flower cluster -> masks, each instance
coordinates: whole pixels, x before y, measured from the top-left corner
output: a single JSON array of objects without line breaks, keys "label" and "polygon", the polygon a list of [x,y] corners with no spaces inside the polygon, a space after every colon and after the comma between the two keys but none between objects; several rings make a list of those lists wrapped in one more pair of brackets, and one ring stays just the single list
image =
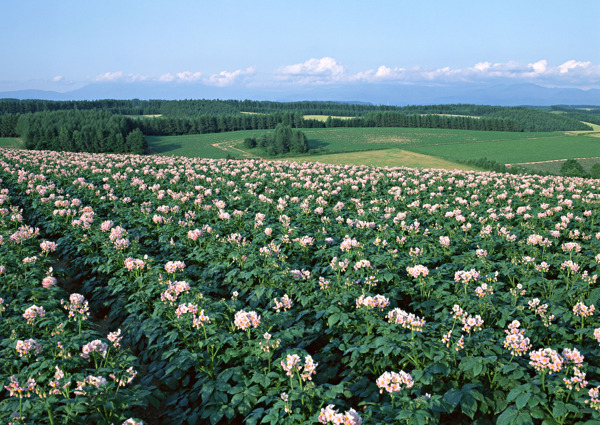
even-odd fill
[{"label": "flower cluster", "polygon": [[276,297],[273,301],[274,305],[273,309],[278,313],[282,310],[285,311],[289,310],[292,307],[293,303],[292,301],[287,294],[283,294],[285,295],[278,300]]},{"label": "flower cluster", "polygon": [[334,411],[335,405],[331,404],[326,407],[327,408],[322,408],[319,415],[318,419],[321,424],[327,424],[331,423],[334,424],[355,425],[359,425],[362,423],[362,419],[359,415],[354,409],[350,409],[344,413],[339,413],[336,409]]},{"label": "flower cluster", "polygon": [[36,318],[45,316],[45,312],[44,308],[40,306],[33,305],[29,307],[28,307],[23,314],[23,318],[25,318],[28,324],[32,325],[34,322]]},{"label": "flower cluster", "polygon": [[589,306],[587,306],[582,302],[578,302],[573,308],[573,313],[577,316],[584,317],[588,317],[592,316],[595,310],[595,306],[593,304]]},{"label": "flower cluster", "polygon": [[185,263],[181,261],[170,261],[166,263],[164,267],[166,272],[169,273],[174,273],[178,270],[183,270],[185,267]]},{"label": "flower cluster", "polygon": [[399,324],[404,328],[409,329],[413,331],[422,331],[424,326],[426,323],[425,319],[417,316],[412,313],[407,312],[398,308],[395,308],[388,313],[386,317],[390,323]]},{"label": "flower cluster", "polygon": [[506,336],[504,342],[504,347],[510,351],[512,355],[517,356],[521,356],[531,349],[531,344],[529,338],[525,337],[525,332],[523,329],[519,329],[520,327],[520,321],[515,320],[508,326],[509,330],[505,330]]},{"label": "flower cluster", "polygon": [[558,353],[558,352],[550,348],[547,348],[538,350],[531,351],[529,355],[531,360],[530,359],[530,364],[539,372],[544,372],[548,371],[551,375],[554,372],[558,372],[562,369],[563,365],[563,359]]},{"label": "flower cluster", "polygon": [[383,393],[384,390],[391,394],[395,392],[399,392],[405,389],[410,388],[415,384],[410,374],[403,371],[398,372],[400,373],[386,371],[376,380],[376,384],[380,389],[380,393]]},{"label": "flower cluster", "polygon": [[389,306],[389,299],[383,295],[369,296],[365,296],[363,293],[356,301],[356,308],[360,308],[362,306],[370,308],[377,308],[382,309]]},{"label": "flower cluster", "polygon": [[124,264],[125,268],[129,271],[136,270],[140,270],[144,269],[145,265],[145,264],[144,260],[129,257],[124,260]]},{"label": "flower cluster", "polygon": [[81,356],[85,359],[90,359],[90,354],[96,352],[100,354],[103,358],[106,357],[108,346],[107,344],[99,340],[95,340],[85,344],[82,348],[82,352]]},{"label": "flower cluster", "polygon": [[429,274],[429,269],[425,266],[421,265],[417,265],[413,267],[407,267],[406,270],[409,275],[414,278],[425,277]]},{"label": "flower cluster", "polygon": [[167,290],[161,293],[161,301],[165,302],[169,302],[170,305],[173,305],[177,301],[178,297],[181,293],[186,292],[190,290],[190,284],[184,281],[176,281],[174,282],[169,282]]},{"label": "flower cluster", "polygon": [[454,278],[455,282],[460,282],[464,284],[467,284],[472,281],[476,281],[480,279],[481,275],[480,274],[477,270],[473,269],[469,270],[464,270],[456,271],[455,274]]},{"label": "flower cluster", "polygon": [[235,314],[234,321],[235,326],[239,329],[245,330],[251,327],[256,328],[260,325],[260,316],[254,311],[247,312],[245,311],[239,311]]},{"label": "flower cluster", "polygon": [[37,354],[41,353],[42,349],[42,345],[33,339],[29,339],[25,340],[18,340],[16,344],[15,348],[20,357],[26,356],[33,353]]},{"label": "flower cluster", "polygon": [[82,320],[86,320],[89,315],[90,315],[88,302],[82,294],[72,293],[69,298],[69,303],[67,303],[63,300],[61,300],[61,306],[62,304],[67,311],[68,309],[68,314],[69,318],[79,318]]},{"label": "flower cluster", "polygon": [[312,380],[312,375],[316,374],[316,368],[318,364],[314,362],[310,355],[306,355],[304,361],[304,366],[301,365],[301,360],[299,355],[295,354],[288,354],[285,359],[280,362],[281,367],[285,371],[287,376],[292,376],[296,373],[300,374],[302,381]]}]

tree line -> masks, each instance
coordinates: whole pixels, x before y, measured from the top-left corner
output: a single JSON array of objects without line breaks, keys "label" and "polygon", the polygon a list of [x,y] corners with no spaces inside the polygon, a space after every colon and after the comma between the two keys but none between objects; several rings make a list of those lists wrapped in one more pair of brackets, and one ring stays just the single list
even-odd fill
[{"label": "tree line", "polygon": [[255,137],[244,139],[244,147],[251,149],[257,147],[264,149],[268,155],[272,156],[289,153],[306,153],[309,149],[308,140],[305,134],[300,129],[293,129],[288,125],[284,125],[280,123],[275,128],[275,132],[264,134],[257,138]]},{"label": "tree line", "polygon": [[68,110],[66,111],[47,111],[20,115],[14,128],[14,132],[23,140],[26,149],[100,153],[125,153],[144,154],[147,148],[144,133],[135,125],[135,121],[124,116],[112,114],[105,111],[89,110],[91,111]]},{"label": "tree line", "polygon": [[[582,120],[579,114],[592,115],[599,109],[558,106],[549,108],[517,107],[506,107],[487,105],[459,104],[435,105],[412,105],[404,106],[374,105],[365,103],[323,102],[318,101],[284,102],[242,100],[142,100],[138,99],[124,100],[107,99],[88,101],[57,101],[35,100],[0,99],[0,116],[7,114],[18,114],[60,110],[104,110],[114,114],[138,116],[147,115],[161,115],[165,118],[184,118],[197,120],[205,116],[223,116],[264,115],[269,116],[274,114],[342,116],[349,117],[365,117],[370,114],[390,112],[408,115],[438,115],[442,114],[514,121],[519,124],[519,130],[514,129],[510,131],[550,131],[591,130],[580,121],[595,122],[594,118]],[[253,125],[244,124],[244,128],[261,128],[261,124]],[[562,110],[563,114],[551,113]]]}]

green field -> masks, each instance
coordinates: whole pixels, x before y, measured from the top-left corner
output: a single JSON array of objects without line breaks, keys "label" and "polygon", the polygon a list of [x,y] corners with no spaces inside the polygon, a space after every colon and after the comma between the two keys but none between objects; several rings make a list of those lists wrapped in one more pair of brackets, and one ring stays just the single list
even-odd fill
[{"label": "green field", "polygon": [[[344,153],[395,149],[415,152],[431,158],[436,157],[452,161],[462,159],[477,159],[483,157],[502,163],[515,163],[556,160],[572,158],[588,158],[600,156],[600,138],[589,135],[566,135],[561,132],[529,133],[411,128],[326,128],[326,129],[304,129],[314,155],[302,156],[308,160],[315,161],[325,160],[324,156],[317,153]],[[245,131],[184,136],[147,137],[151,153],[163,155],[172,155],[193,157],[224,158],[260,157],[262,153],[259,148],[246,152],[242,145],[244,138],[262,135],[266,130]],[[389,166],[387,155],[373,155],[369,156],[380,160],[374,160],[372,165]],[[352,164],[357,159],[346,157]]]},{"label": "green field", "polygon": [[23,148],[23,144],[20,139],[16,138],[8,137],[0,137],[0,147],[5,148]]},{"label": "green field", "polygon": [[440,145],[427,145],[406,147],[412,151],[428,155],[434,155],[449,159],[475,159],[483,157],[502,163],[516,163],[576,158],[597,157],[600,152],[600,138],[585,136],[566,136],[559,133],[553,133],[554,135],[539,137],[537,133],[519,133],[523,136],[521,139],[457,143]]},{"label": "green field", "polygon": [[256,136],[267,132],[264,130],[251,130],[249,131],[244,131],[221,133],[215,133],[199,135],[169,136],[152,136],[146,137],[150,154],[183,156],[188,157],[223,158],[230,156],[235,158],[248,156],[246,153],[230,146],[239,144],[240,145],[246,137]]},{"label": "green field", "polygon": [[311,156],[302,156],[286,158],[286,161],[303,162],[317,162],[326,164],[343,165],[362,165],[384,167],[434,168],[437,169],[477,171],[482,171],[480,168],[454,162],[433,156],[426,155],[395,148],[391,149],[353,152]]}]

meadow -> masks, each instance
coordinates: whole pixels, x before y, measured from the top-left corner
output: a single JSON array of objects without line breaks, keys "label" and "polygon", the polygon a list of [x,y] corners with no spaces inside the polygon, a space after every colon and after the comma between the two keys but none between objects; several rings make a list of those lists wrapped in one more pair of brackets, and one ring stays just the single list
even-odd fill
[{"label": "meadow", "polygon": [[0,381],[0,424],[249,424],[497,424],[594,424],[600,422],[600,328],[598,274],[600,270],[600,188],[597,180],[504,174],[269,161],[74,153],[0,149]]},{"label": "meadow", "polygon": [[5,148],[21,148],[23,147],[23,143],[18,138],[8,137],[0,137],[0,147]]},{"label": "meadow", "polygon": [[[412,128],[385,128],[342,128],[308,129],[303,130],[309,140],[312,155],[304,155],[294,159],[301,160],[341,163],[360,164],[360,158],[364,159],[363,164],[382,166],[456,167],[463,170],[454,160],[477,159],[484,157],[497,162],[509,164],[577,158],[595,158],[600,151],[600,140],[593,133],[575,136],[561,132],[531,133]],[[259,157],[263,154],[260,149],[245,150],[242,145],[244,137],[260,136],[265,130],[246,131],[187,136],[148,137],[151,152],[163,155],[176,155],[192,157],[222,158]],[[398,155],[398,149],[423,155],[418,162],[409,158],[407,154]],[[351,152],[366,152],[361,154]]]},{"label": "meadow", "polygon": [[484,171],[476,167],[447,160],[434,156],[426,155],[395,148],[390,149],[363,151],[343,153],[337,153],[313,156],[302,156],[286,158],[286,161],[303,162],[315,162],[327,164],[350,165],[362,165],[382,167],[435,168],[434,169]]}]

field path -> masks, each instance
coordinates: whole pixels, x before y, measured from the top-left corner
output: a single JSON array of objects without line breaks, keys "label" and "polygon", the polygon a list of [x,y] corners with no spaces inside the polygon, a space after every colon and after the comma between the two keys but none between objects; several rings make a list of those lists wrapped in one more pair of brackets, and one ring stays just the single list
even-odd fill
[{"label": "field path", "polygon": [[[568,160],[568,158],[562,158],[564,159],[559,159],[543,161],[531,162],[514,163],[510,163],[504,164],[508,167],[513,166],[528,165],[537,164],[550,163],[564,161]],[[600,157],[586,157],[582,158],[573,158],[571,159],[579,160],[583,160],[596,159],[600,160]]]},{"label": "field path", "polygon": [[238,152],[241,153],[241,157],[244,158],[256,158],[261,159],[257,156],[249,153],[234,146],[238,142],[236,141],[231,140],[229,141],[220,142],[216,143],[213,143],[212,146],[222,150],[229,153],[233,150]]}]

